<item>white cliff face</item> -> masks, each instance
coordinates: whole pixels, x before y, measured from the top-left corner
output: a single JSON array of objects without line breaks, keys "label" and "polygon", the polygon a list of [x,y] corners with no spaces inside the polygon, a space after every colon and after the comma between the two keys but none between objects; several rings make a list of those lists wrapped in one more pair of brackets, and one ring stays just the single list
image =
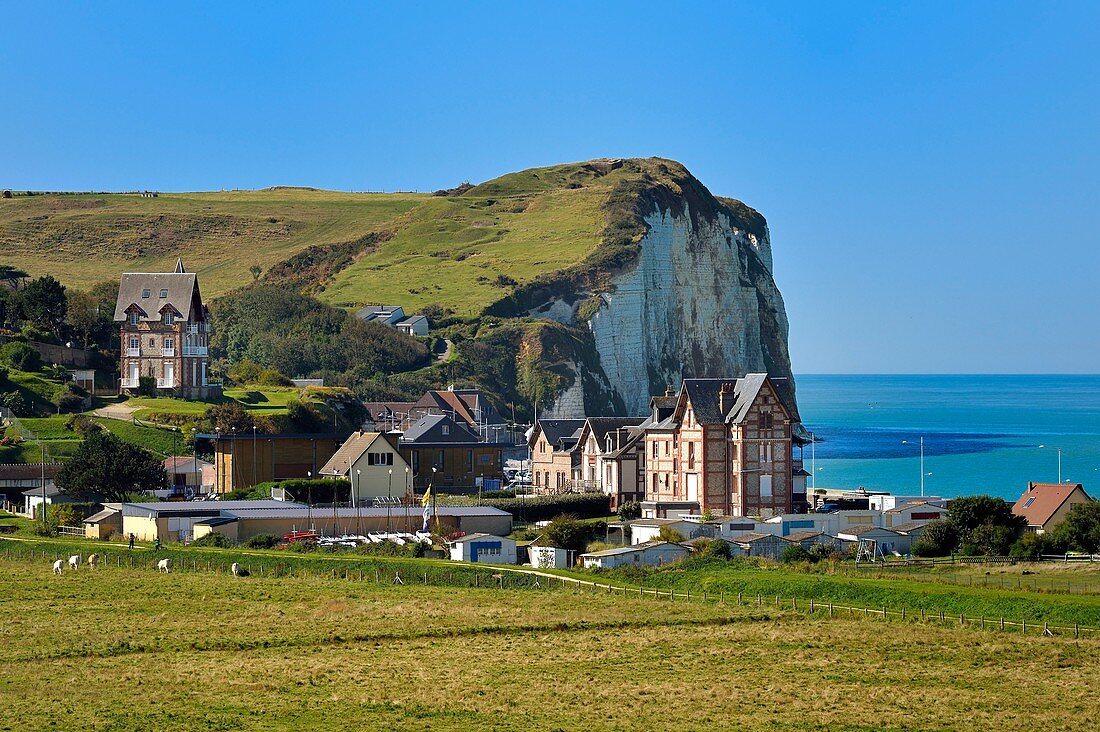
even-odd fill
[{"label": "white cliff face", "polygon": [[[636,262],[613,279],[613,290],[602,295],[603,303],[589,323],[607,385],[620,398],[628,414],[646,414],[651,396],[687,377],[739,376],[751,371],[768,371],[775,375],[790,375],[787,348],[787,321],[781,296],[771,277],[772,255],[769,239],[740,229],[723,213],[714,220],[693,218],[687,210],[677,216],[668,211],[656,211],[645,219],[649,227]],[[579,395],[572,393],[551,411],[574,417]]]}]

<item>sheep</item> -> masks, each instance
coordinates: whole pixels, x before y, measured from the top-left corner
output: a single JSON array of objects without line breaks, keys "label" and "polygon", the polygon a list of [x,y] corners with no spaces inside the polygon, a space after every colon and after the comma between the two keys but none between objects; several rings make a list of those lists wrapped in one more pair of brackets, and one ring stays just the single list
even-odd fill
[{"label": "sheep", "polygon": [[169,573],[171,566],[171,558],[166,558],[158,561],[156,566],[158,571],[165,573]]},{"label": "sheep", "polygon": [[64,561],[58,558],[53,564],[53,571],[55,575],[60,575],[63,573]]},{"label": "sheep", "polygon": [[68,560],[68,564],[70,569],[77,570],[82,562],[82,558],[80,554],[76,555],[71,555]]},{"label": "sheep", "polygon": [[99,559],[99,555],[96,553],[92,553],[88,558],[87,562],[91,569],[95,570],[97,567]]},{"label": "sheep", "polygon": [[246,569],[241,567],[240,563],[234,562],[231,566],[232,574],[236,577],[248,577],[251,573]]}]

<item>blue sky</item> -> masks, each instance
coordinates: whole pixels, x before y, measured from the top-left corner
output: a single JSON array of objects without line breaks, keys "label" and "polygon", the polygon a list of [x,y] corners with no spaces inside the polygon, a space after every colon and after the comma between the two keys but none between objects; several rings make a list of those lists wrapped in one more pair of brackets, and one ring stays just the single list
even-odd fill
[{"label": "blue sky", "polygon": [[389,8],[323,3],[99,4],[11,3],[0,24],[0,186],[56,190],[207,189],[295,184],[354,190],[434,189],[526,167],[605,156],[664,156],[682,161],[715,193],[742,198],[770,220],[777,278],[787,302],[796,372],[1097,372],[1100,361],[1100,5],[1080,3],[877,3],[749,3],[393,3]]}]

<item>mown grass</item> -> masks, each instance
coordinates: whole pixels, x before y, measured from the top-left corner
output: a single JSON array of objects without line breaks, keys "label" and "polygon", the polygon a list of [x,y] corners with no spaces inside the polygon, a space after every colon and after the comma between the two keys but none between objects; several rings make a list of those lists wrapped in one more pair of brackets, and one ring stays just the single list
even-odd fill
[{"label": "mown grass", "polygon": [[841,604],[873,609],[884,607],[899,612],[904,609],[911,614],[944,612],[947,616],[1021,621],[1100,628],[1100,595],[1059,595],[1040,593],[1025,589],[973,586],[951,586],[935,580],[924,581],[902,577],[886,578],[861,577],[848,574],[824,574],[793,571],[780,566],[758,567],[739,562],[708,561],[691,559],[665,569],[644,574],[628,571],[610,570],[605,577],[641,583],[645,587],[735,596],[739,593],[748,601],[760,596],[764,602],[773,601],[775,596]]},{"label": "mown grass", "polygon": [[250,265],[266,268],[312,245],[350,241],[387,227],[392,220],[420,204],[428,196],[410,193],[378,194],[347,193],[296,188],[279,188],[266,190],[162,194],[156,198],[143,198],[135,194],[78,194],[22,196],[2,201],[0,208],[0,246],[5,263],[25,269],[33,275],[51,274],[69,286],[86,287],[104,280],[116,281],[121,271],[169,271],[180,255],[190,270],[199,273],[204,296],[209,299],[251,281]]},{"label": "mown grass", "polygon": [[1100,643],[865,620],[814,619],[772,610],[648,600],[575,592],[374,585],[317,578],[244,577],[182,572],[168,574],[108,567],[53,576],[47,563],[0,560],[0,609],[9,620],[5,643],[0,644],[0,729],[373,729],[848,729],[1079,729],[1100,712],[1093,688],[1100,679]]}]

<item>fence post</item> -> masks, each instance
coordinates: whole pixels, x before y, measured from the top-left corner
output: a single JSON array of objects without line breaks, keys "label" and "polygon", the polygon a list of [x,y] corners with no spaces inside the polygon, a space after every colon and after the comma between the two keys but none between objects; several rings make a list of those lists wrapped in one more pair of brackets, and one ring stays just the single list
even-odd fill
[{"label": "fence post", "polygon": [[1026,634],[1026,618],[1022,620],[1022,634]]},{"label": "fence post", "polygon": [[809,601],[809,611],[812,615],[814,611],[814,599],[811,597]]},{"label": "fence post", "polygon": [[1079,637],[1079,627],[1078,623],[1075,623],[1074,628],[1074,637],[1077,638]]},{"label": "fence post", "polygon": [[882,608],[882,615],[883,619],[887,619],[887,609],[885,605],[883,605]]},{"label": "fence post", "polygon": [[1000,619],[1000,630],[1004,632],[1005,626],[1005,622],[1003,616]]},{"label": "fence post", "polygon": [[834,609],[833,604],[831,601],[829,604],[829,617],[832,618],[834,614]]}]

